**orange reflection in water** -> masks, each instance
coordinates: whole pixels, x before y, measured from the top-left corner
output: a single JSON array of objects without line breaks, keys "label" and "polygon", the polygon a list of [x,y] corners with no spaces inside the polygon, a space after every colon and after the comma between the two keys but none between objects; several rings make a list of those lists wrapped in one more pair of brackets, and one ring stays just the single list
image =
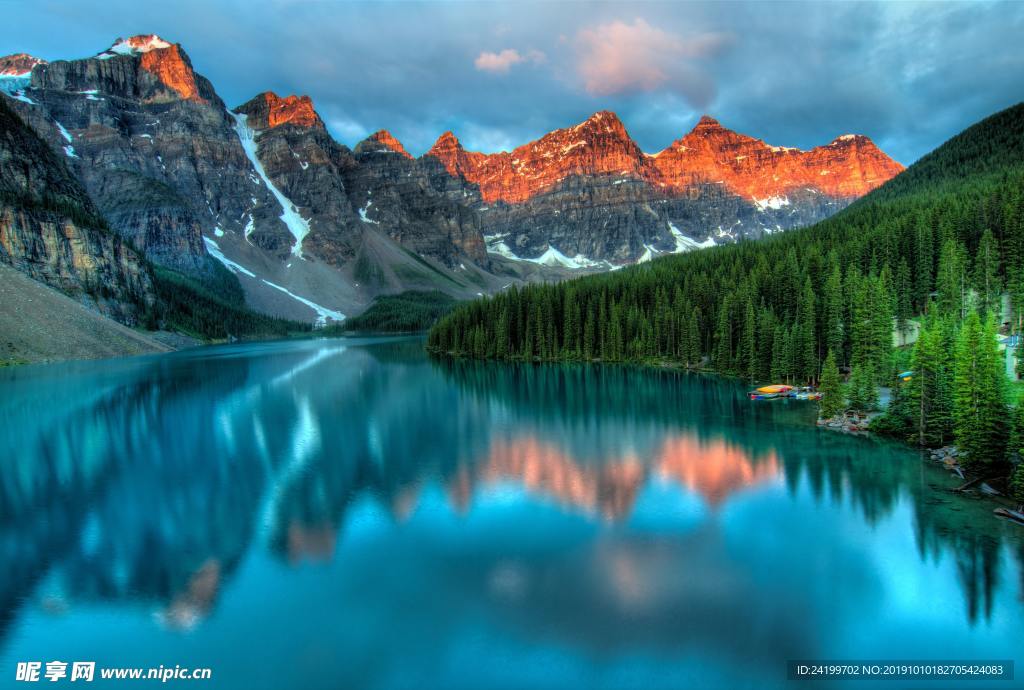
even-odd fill
[{"label": "orange reflection in water", "polygon": [[665,440],[658,451],[647,462],[632,453],[611,462],[589,463],[578,460],[554,446],[529,437],[493,444],[490,453],[478,467],[460,472],[449,486],[449,495],[454,507],[461,512],[469,505],[474,484],[491,484],[506,480],[515,480],[532,492],[553,497],[561,504],[578,508],[614,520],[628,516],[644,483],[651,477],[673,481],[701,495],[712,508],[719,506],[730,496],[745,488],[771,480],[781,475],[780,463],[773,450],[767,450],[763,456],[755,460],[742,448],[719,439],[703,442],[692,436],[675,436]]},{"label": "orange reflection in water", "polygon": [[479,471],[478,480],[487,484],[509,479],[519,480],[530,491],[550,495],[563,504],[585,509],[611,519],[620,518],[630,513],[638,491],[647,476],[641,460],[629,456],[617,462],[591,465],[578,462],[551,445],[542,443],[530,436],[507,443],[496,443]]},{"label": "orange reflection in water", "polygon": [[659,452],[655,466],[659,478],[673,480],[698,493],[713,507],[719,506],[731,495],[745,488],[771,480],[781,475],[780,463],[773,449],[768,449],[762,457],[755,461],[744,449],[719,439],[702,442],[691,436],[681,436],[667,439]]}]

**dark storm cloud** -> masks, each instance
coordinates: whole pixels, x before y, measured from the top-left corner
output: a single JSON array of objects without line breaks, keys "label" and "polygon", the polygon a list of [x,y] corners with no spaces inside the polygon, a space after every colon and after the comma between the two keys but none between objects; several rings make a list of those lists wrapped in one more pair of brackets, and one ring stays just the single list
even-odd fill
[{"label": "dark storm cloud", "polygon": [[847,132],[866,133],[897,159],[907,164],[979,118],[1021,100],[1024,89],[1024,3],[665,3],[661,2],[445,3],[295,1],[142,3],[117,0],[98,2],[1,2],[0,53],[26,51],[50,59],[86,56],[105,48],[116,36],[155,32],[184,45],[198,71],[210,78],[229,106],[237,105],[262,90],[310,94],[336,138],[350,145],[377,128],[389,128],[414,153],[425,151],[442,131],[452,128],[468,147],[484,150],[507,148],[583,119],[598,109],[615,109],[644,150],[657,151],[686,132],[703,111],[715,115],[726,125],[776,144],[810,147]]}]

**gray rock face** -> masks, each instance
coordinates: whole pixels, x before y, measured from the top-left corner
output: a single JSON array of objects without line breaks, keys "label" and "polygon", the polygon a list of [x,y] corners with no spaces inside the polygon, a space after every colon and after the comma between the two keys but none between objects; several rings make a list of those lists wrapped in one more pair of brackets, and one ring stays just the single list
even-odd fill
[{"label": "gray rock face", "polygon": [[358,145],[354,152],[332,140],[308,97],[280,97],[270,92],[261,94],[235,110],[254,131],[255,151],[265,172],[277,189],[290,200],[310,228],[300,247],[304,256],[342,269],[366,254],[362,251],[369,232],[384,235],[414,253],[437,260],[452,269],[469,260],[485,267],[488,262],[477,212],[436,192],[424,171],[388,133],[380,132]]},{"label": "gray rock face", "polygon": [[[601,111],[576,126],[557,130],[512,151],[488,154],[466,151],[450,131],[417,160],[383,129],[351,149],[332,140],[309,98],[263,93],[229,113],[208,80],[196,73],[182,48],[151,34],[121,40],[93,58],[48,63],[23,54],[0,59],[0,95],[80,182],[95,217],[104,216],[122,243],[78,236],[86,254],[106,251],[115,263],[90,278],[146,296],[145,282],[128,255],[134,246],[152,262],[200,279],[210,276],[215,256],[239,276],[252,304],[273,304],[275,313],[294,316],[286,305],[296,303],[303,319],[310,311],[308,300],[330,309],[359,309],[377,294],[405,289],[441,289],[465,298],[527,280],[560,279],[580,268],[602,270],[668,253],[763,236],[823,219],[901,169],[865,138],[849,134],[807,152],[775,146],[732,132],[706,116],[691,132],[654,156],[641,151],[614,113]],[[51,216],[19,219],[25,209],[12,207],[7,214],[8,241],[25,245],[9,256],[59,252],[61,230]],[[73,290],[82,280],[52,264],[47,277]],[[30,225],[45,245],[31,250]]]},{"label": "gray rock face", "polygon": [[337,268],[344,266],[357,253],[363,226],[351,205],[344,179],[345,171],[356,164],[350,150],[334,141],[327,132],[308,98],[280,98],[275,94],[267,92],[236,108],[235,112],[245,116],[246,125],[254,130],[256,153],[265,173],[281,193],[293,203],[299,215],[308,221],[309,229],[300,249],[304,256],[317,258]]},{"label": "gray rock face", "polygon": [[778,147],[727,130],[711,118],[704,117],[692,132],[654,156],[640,151],[614,113],[602,111],[575,126],[550,133],[511,152],[488,154],[466,151],[451,132],[444,133],[420,162],[436,192],[479,211],[482,230],[491,250],[523,259],[536,259],[552,249],[577,261],[621,264],[698,246],[755,238],[822,220],[903,169],[881,152],[865,137],[843,135],[828,145],[807,151]]},{"label": "gray rock face", "polygon": [[350,198],[364,222],[375,224],[397,242],[420,254],[437,259],[450,268],[456,268],[466,257],[486,269],[488,262],[479,213],[465,204],[437,192],[423,167],[406,153],[389,133],[381,131],[357,145],[354,154],[357,164],[346,170],[346,178]]},{"label": "gray rock face", "polygon": [[133,247],[108,228],[87,193],[70,173],[61,159],[0,100],[0,210],[0,261],[126,324],[135,325],[154,304],[155,298],[148,270],[143,259]]},{"label": "gray rock face", "polygon": [[200,236],[217,228],[247,233],[251,242],[282,257],[288,254],[291,236],[280,219],[281,207],[256,173],[240,143],[235,124],[209,82],[193,71],[187,56],[177,45],[153,50],[37,65],[32,71],[28,98],[35,103],[16,102],[20,114],[57,150],[65,151],[67,162],[118,232],[132,240],[153,262],[194,274],[206,272],[209,259]]}]

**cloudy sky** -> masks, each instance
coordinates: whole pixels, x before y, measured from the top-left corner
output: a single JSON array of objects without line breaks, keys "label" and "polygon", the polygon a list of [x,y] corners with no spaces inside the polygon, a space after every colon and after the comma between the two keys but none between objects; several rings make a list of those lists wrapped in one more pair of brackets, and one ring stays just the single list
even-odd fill
[{"label": "cloudy sky", "polygon": [[486,151],[508,149],[605,108],[616,111],[644,150],[656,152],[690,129],[702,113],[710,113],[727,126],[775,144],[808,148],[849,132],[867,134],[895,158],[907,165],[969,124],[1024,98],[1024,2],[914,3],[776,2],[484,2],[344,2],[340,0],[217,0],[165,2],[130,0],[0,0],[0,53],[27,52],[51,60],[84,57],[106,48],[119,36],[154,32],[183,45],[197,70],[211,79],[223,99],[232,107],[265,90],[310,95],[337,140],[352,145],[376,129],[387,128],[418,156],[444,131],[451,128],[468,148]]}]

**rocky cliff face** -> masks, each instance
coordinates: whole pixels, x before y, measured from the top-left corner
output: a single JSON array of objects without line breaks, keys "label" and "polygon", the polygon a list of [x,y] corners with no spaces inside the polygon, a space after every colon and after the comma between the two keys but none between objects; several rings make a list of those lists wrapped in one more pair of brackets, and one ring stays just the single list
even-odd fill
[{"label": "rocky cliff face", "polygon": [[316,257],[338,268],[354,257],[358,247],[361,223],[350,203],[344,180],[344,171],[356,164],[350,150],[331,139],[308,97],[279,97],[270,91],[255,97],[234,110],[253,131],[255,154],[267,178],[295,208],[294,234],[303,238],[293,246],[293,253],[308,258]]},{"label": "rocky cliff face", "polygon": [[209,82],[196,73],[182,48],[151,35],[116,41],[111,48],[92,58],[35,65],[24,99],[13,104],[22,116],[55,150],[64,152],[67,164],[81,180],[115,230],[132,241],[153,261],[193,275],[202,275],[211,267],[201,234],[231,229],[247,235],[251,242],[284,257],[292,244],[278,202],[261,181],[242,147],[236,125]]},{"label": "rocky cliff face", "polygon": [[437,192],[423,167],[409,155],[401,144],[388,132],[380,131],[358,144],[354,150],[355,165],[346,170],[346,182],[351,200],[361,220],[417,253],[437,259],[450,268],[455,268],[467,258],[484,267],[488,264],[478,213],[466,205]]},{"label": "rocky cliff face", "polygon": [[793,190],[813,190],[835,199],[853,199],[864,195],[900,172],[902,167],[879,150],[868,137],[849,134],[840,136],[827,145],[804,151],[790,147],[772,146],[760,140],[731,131],[710,117],[704,115],[692,131],[652,158],[664,184],[675,190],[684,191],[695,184],[710,182],[723,185],[732,192],[762,205],[773,199],[782,199]]},{"label": "rocky cliff face", "polygon": [[153,287],[144,260],[134,248],[108,228],[86,192],[50,148],[0,99],[0,211],[0,260],[123,323],[135,325],[154,303]]},{"label": "rocky cliff face", "polygon": [[451,132],[444,133],[422,160],[436,190],[480,210],[482,226],[491,251],[508,257],[573,266],[586,266],[642,260],[664,253],[759,236],[819,221],[894,176],[903,168],[883,154],[866,136],[845,135],[810,151],[774,146],[728,130],[710,117],[703,117],[694,130],[657,155],[642,153],[614,113],[600,111],[575,127],[558,130],[512,151],[488,155],[465,150]]},{"label": "rocky cliff face", "polygon": [[[49,63],[21,53],[0,60],[0,96],[37,133],[78,180],[112,229],[154,263],[199,278],[212,274],[215,259],[238,275],[252,304],[295,318],[317,318],[363,306],[378,293],[411,288],[440,288],[462,297],[509,285],[509,280],[557,279],[576,269],[602,270],[668,253],[760,236],[818,221],[893,176],[902,168],[863,136],[845,135],[807,152],[773,145],[731,131],[705,116],[690,133],[655,155],[642,152],[615,113],[601,111],[575,126],[557,130],[508,152],[489,154],[467,151],[450,131],[442,135],[428,153],[416,160],[389,131],[380,130],[351,149],[333,140],[309,97],[263,93],[230,112],[181,47],[153,34],[119,39],[93,58]],[[37,227],[40,234],[55,237],[56,229]],[[128,278],[112,276],[113,285]]]}]

